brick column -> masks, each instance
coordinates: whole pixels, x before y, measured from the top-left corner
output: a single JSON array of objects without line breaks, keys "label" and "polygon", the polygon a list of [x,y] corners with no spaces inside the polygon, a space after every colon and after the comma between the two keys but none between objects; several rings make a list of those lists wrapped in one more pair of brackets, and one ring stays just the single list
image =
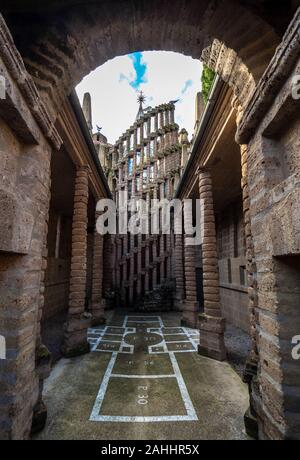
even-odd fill
[{"label": "brick column", "polygon": [[226,359],[226,352],[224,342],[225,321],[221,313],[219,286],[219,276],[216,235],[214,209],[213,200],[212,181],[210,172],[206,170],[200,170],[200,199],[203,200],[204,212],[202,258],[203,256],[203,276],[204,306],[204,313],[200,315],[200,339],[199,354],[222,361]]},{"label": "brick column", "polygon": [[165,280],[164,267],[164,258],[165,253],[164,246],[164,236],[162,233],[160,236],[160,278],[161,286]]},{"label": "brick column", "polygon": [[116,284],[119,289],[121,281],[120,278],[120,268],[121,250],[121,245],[120,236],[116,236]]},{"label": "brick column", "polygon": [[138,234],[138,243],[137,260],[138,264],[137,269],[138,278],[137,283],[137,294],[139,298],[141,295],[142,288],[141,281],[142,262],[142,235],[140,234]]},{"label": "brick column", "polygon": [[183,247],[183,236],[179,234],[175,234],[175,269],[176,289],[174,303],[174,308],[178,311],[183,311],[184,291],[184,270]]},{"label": "brick column", "polygon": [[[133,290],[134,284],[134,276],[135,278],[134,271],[134,254],[133,248],[131,254],[130,273],[130,302],[132,305],[135,300],[134,297],[134,288]],[[133,235],[131,236],[132,240],[132,249],[134,246],[134,239]]]},{"label": "brick column", "polygon": [[[103,294],[103,235],[101,235],[97,232],[97,228],[95,226],[94,239],[93,262],[92,289],[92,300],[91,304],[92,322],[92,326],[97,326],[105,323],[105,317],[104,313],[105,307],[105,301],[102,296]],[[99,216],[99,213],[96,212],[96,223]]]},{"label": "brick column", "polygon": [[198,326],[199,305],[197,301],[196,273],[195,264],[195,246],[186,246],[186,240],[190,237],[187,235],[185,235],[184,260],[185,272],[185,276],[186,296],[183,306],[182,325],[194,328]]},{"label": "brick column", "polygon": [[155,290],[157,287],[157,265],[154,265],[154,266],[152,274],[152,281],[153,289]]},{"label": "brick column", "polygon": [[167,242],[167,271],[166,278],[167,276],[167,281],[170,281],[172,276],[171,267],[171,239],[170,235],[168,235],[166,236]]},{"label": "brick column", "polygon": [[145,276],[145,290],[148,291],[149,291],[149,266],[150,262],[149,247],[149,241],[147,241],[145,245],[145,267],[146,271]]},{"label": "brick column", "polygon": [[87,330],[91,324],[91,319],[85,311],[86,285],[87,259],[87,216],[88,196],[89,192],[88,187],[88,167],[83,166],[78,169],[75,184],[74,204],[72,234],[72,253],[68,318],[65,328],[65,334],[63,348],[64,355],[68,357],[74,356],[85,353],[89,351],[89,345],[87,341]]}]

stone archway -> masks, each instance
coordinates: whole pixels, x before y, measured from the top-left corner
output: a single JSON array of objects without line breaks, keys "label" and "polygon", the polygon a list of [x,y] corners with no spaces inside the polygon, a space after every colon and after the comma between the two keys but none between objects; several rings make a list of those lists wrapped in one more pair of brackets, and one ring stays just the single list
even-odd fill
[{"label": "stone archway", "polygon": [[[43,94],[49,109],[49,98],[56,108],[61,100],[88,73],[111,58],[139,50],[163,50],[179,52],[198,59],[202,56],[202,60],[232,86],[243,107],[269,62],[280,39],[274,26],[264,20],[262,6],[255,13],[241,1],[209,0],[174,0],[171,5],[167,0],[97,2],[81,2],[68,0],[63,2],[52,1],[34,10],[31,2],[25,7],[16,1],[12,6],[4,7],[4,13],[29,72],[32,76],[39,90]],[[29,19],[20,24],[18,14]],[[55,117],[55,107],[51,116]]]},{"label": "stone archway", "polygon": [[[89,72],[113,57],[138,50],[168,50],[180,52],[199,59],[202,54],[203,61],[220,75],[233,89],[241,107],[245,107],[259,80],[270,61],[281,35],[272,19],[266,22],[259,8],[255,14],[247,5],[257,6],[266,3],[262,1],[204,0],[174,0],[171,7],[167,0],[153,0],[143,1],[125,0],[89,2],[67,0],[47,2],[47,6],[40,6],[37,11],[34,0],[25,2],[16,1],[2,2],[2,9],[27,69],[34,81],[38,91],[24,70],[20,56],[15,57],[9,52],[13,42],[1,25],[0,35],[5,45],[0,48],[6,65],[19,85],[36,121],[48,139],[58,149],[60,140],[52,126],[61,103],[78,82]],[[49,168],[50,148],[44,147],[38,135],[39,147],[36,151],[37,163],[41,165],[41,151],[47,159],[41,166],[45,179],[49,178]],[[19,418],[10,437],[23,436],[28,427],[22,428]],[[29,403],[22,411],[23,418],[30,419],[31,407]],[[33,383],[25,387],[27,399],[33,398]],[[47,213],[47,198],[42,207],[43,215]],[[32,352],[27,362],[32,366]],[[35,294],[35,300],[39,291],[37,286]],[[31,158],[25,157],[29,164]]]}]

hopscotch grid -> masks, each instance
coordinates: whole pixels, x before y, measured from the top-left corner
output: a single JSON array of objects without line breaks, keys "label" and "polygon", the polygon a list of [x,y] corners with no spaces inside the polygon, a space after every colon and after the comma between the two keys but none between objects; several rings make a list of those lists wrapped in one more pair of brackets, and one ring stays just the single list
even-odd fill
[{"label": "hopscotch grid", "polygon": [[[108,344],[106,343],[115,344],[119,344],[119,350],[116,351],[126,354],[133,354],[134,350],[134,346],[127,344],[124,340],[127,334],[136,333],[136,328],[129,327],[107,326],[100,329],[88,329],[88,342],[92,345],[91,352],[103,352],[110,353],[117,350],[105,348],[101,348],[101,344]],[[118,341],[104,339],[104,337],[109,335],[114,336],[120,336],[122,340]],[[106,332],[110,329],[118,329],[116,330],[124,329],[123,334],[111,333]],[[89,337],[89,334],[98,335],[98,337]],[[129,349],[129,351],[125,351],[125,349]]]},{"label": "hopscotch grid", "polygon": [[153,379],[172,378],[176,378],[176,376],[175,374],[169,375],[162,375],[164,374],[156,375],[150,375],[152,374],[147,375],[143,375],[117,374],[111,374],[111,378],[118,378],[137,379]]},{"label": "hopscotch grid", "polygon": [[[111,359],[108,365],[103,379],[90,417],[90,421],[101,422],[151,423],[156,422],[197,421],[198,418],[191,400],[174,353],[181,353],[194,352],[198,347],[192,336],[197,336],[197,334],[191,334],[192,330],[188,330],[185,328],[179,328],[185,332],[170,335],[185,335],[190,339],[186,341],[166,342],[164,336],[162,329],[166,329],[163,324],[161,317],[155,317],[135,316],[133,317],[125,316],[123,323],[123,329],[125,329],[119,351],[104,350],[96,349],[102,342],[120,343],[111,341],[102,341],[103,336],[108,327],[113,328],[113,326],[109,326],[101,330],[101,334],[96,345],[92,351],[101,351],[113,353]],[[118,416],[100,415],[101,410],[109,382],[110,378],[149,379],[176,378],[180,393],[187,415],[155,416]],[[160,324],[160,328],[147,328],[147,332],[154,332],[161,336],[162,342],[157,345],[153,345],[148,347],[149,354],[158,354],[167,353],[170,357],[174,373],[173,375],[143,375],[135,375],[113,374],[113,369],[115,365],[118,354],[124,346],[126,348],[133,347],[132,355],[134,351],[134,346],[127,344],[124,339],[128,334],[136,332],[136,328],[127,328],[128,323],[143,324],[157,322]],[[168,343],[189,343],[196,349],[194,350],[182,350],[170,351],[166,348]],[[167,351],[159,352],[152,352],[152,349],[157,349],[162,348]],[[138,321],[130,319],[131,318],[138,318]],[[150,321],[154,318],[158,321]],[[169,329],[175,329],[174,327]],[[111,335],[117,335],[112,333]]]}]

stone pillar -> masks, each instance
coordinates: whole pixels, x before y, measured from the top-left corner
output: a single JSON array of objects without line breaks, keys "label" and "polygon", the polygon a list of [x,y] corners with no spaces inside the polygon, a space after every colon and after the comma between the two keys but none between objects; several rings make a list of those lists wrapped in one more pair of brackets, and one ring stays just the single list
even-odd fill
[{"label": "stone pillar", "polygon": [[154,291],[157,287],[157,265],[154,265],[153,271],[152,274],[152,281],[153,289]]},{"label": "stone pillar", "polygon": [[175,123],[175,108],[173,105],[170,110],[170,123],[173,124]]},{"label": "stone pillar", "polygon": [[184,129],[182,129],[179,134],[179,143],[180,143],[182,147],[181,158],[181,169],[182,171],[185,167],[189,157],[188,152],[189,147],[188,132]]},{"label": "stone pillar", "polygon": [[159,127],[160,129],[164,127],[164,112],[162,111],[160,112],[159,113]]},{"label": "stone pillar", "polygon": [[63,348],[63,352],[65,356],[70,357],[89,352],[89,345],[87,341],[87,330],[91,324],[91,318],[85,311],[86,285],[87,261],[87,211],[89,190],[88,189],[88,175],[89,167],[83,166],[78,169],[75,184],[74,205],[72,231],[72,253],[68,318],[65,328],[65,334]]},{"label": "stone pillar", "polygon": [[[101,325],[105,323],[105,317],[104,313],[105,307],[105,301],[102,296],[103,294],[103,236],[98,233],[95,226],[94,238],[93,261],[92,289],[92,300],[91,304],[92,322],[92,326],[97,326]],[[96,221],[100,214],[96,212]]]},{"label": "stone pillar", "polygon": [[[50,375],[52,358],[51,354],[47,348],[42,342],[41,325],[45,300],[45,277],[47,266],[48,251],[47,246],[47,239],[49,219],[49,213],[47,216],[44,227],[43,239],[44,245],[42,263],[40,292],[38,318],[36,334],[35,368],[35,372],[39,381],[39,391],[37,400],[33,408],[33,412],[31,430],[31,435],[35,434],[44,428],[47,420],[47,408],[43,400],[44,380]],[[50,204],[50,179],[49,182],[49,192],[48,201]]]},{"label": "stone pillar", "polygon": [[213,199],[212,182],[210,171],[204,170],[200,170],[200,198],[202,201],[204,211],[202,255],[203,259],[203,276],[204,306],[204,313],[199,316],[200,324],[200,340],[199,353],[205,356],[222,361],[226,359],[226,353],[224,339],[225,321],[221,313],[219,286],[219,276],[216,233]]},{"label": "stone pillar", "polygon": [[120,276],[120,269],[121,251],[121,243],[120,236],[116,236],[116,283],[117,287],[120,287],[120,281],[121,283]]},{"label": "stone pillar", "polygon": [[157,132],[159,128],[159,116],[157,111],[155,114],[155,120],[154,124],[155,128],[155,132]]},{"label": "stone pillar", "polygon": [[184,270],[183,247],[183,236],[180,234],[175,234],[175,271],[176,289],[174,303],[174,308],[178,311],[183,311],[184,293]]},{"label": "stone pillar", "polygon": [[160,236],[160,276],[161,286],[165,280],[164,268],[165,250],[164,240],[164,236],[162,233]]},{"label": "stone pillar", "polygon": [[247,150],[247,145],[241,145],[241,155],[242,177],[241,184],[243,196],[243,209],[246,244],[247,273],[248,279],[248,288],[250,327],[250,333],[252,344],[251,350],[247,359],[243,377],[243,381],[248,384],[250,405],[244,417],[246,431],[248,435],[256,439],[258,438],[258,429],[257,416],[254,399],[252,391],[252,383],[257,379],[258,363],[257,334],[256,331],[256,319],[255,312],[258,306],[257,283],[257,279],[256,274],[257,270],[255,258],[252,233],[251,228],[250,201],[248,179]]},{"label": "stone pillar", "polygon": [[149,241],[146,241],[145,246],[145,265],[147,269],[147,271],[150,263],[150,254]]},{"label": "stone pillar", "polygon": [[165,124],[168,126],[170,122],[169,114],[169,110],[167,108],[165,111]]},{"label": "stone pillar", "polygon": [[[133,249],[132,250],[131,254],[130,273],[130,303],[132,304],[134,303],[136,299],[134,299],[134,288],[133,290],[134,284],[134,280],[135,276],[134,271],[134,257],[135,253]],[[132,248],[134,248],[134,238],[135,237],[131,236],[132,240]]]},{"label": "stone pillar", "polygon": [[138,264],[137,269],[138,278],[137,285],[137,294],[139,298],[141,295],[142,289],[141,280],[142,262],[142,235],[140,234],[138,234],[138,243],[137,260]]},{"label": "stone pillar", "polygon": [[170,235],[166,235],[167,245],[167,281],[170,281],[172,276],[171,267],[171,237]]},{"label": "stone pillar", "polygon": [[186,240],[190,237],[185,234],[184,260],[185,270],[185,275],[186,297],[183,306],[182,326],[187,326],[195,329],[198,325],[199,305],[197,301],[196,271],[195,266],[195,246],[188,246]]}]

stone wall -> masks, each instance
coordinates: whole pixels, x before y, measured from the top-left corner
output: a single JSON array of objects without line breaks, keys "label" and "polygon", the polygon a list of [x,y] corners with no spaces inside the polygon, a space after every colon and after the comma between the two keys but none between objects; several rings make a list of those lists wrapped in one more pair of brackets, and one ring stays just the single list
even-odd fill
[{"label": "stone wall", "polygon": [[250,331],[250,322],[248,304],[248,289],[247,282],[246,259],[244,221],[241,199],[227,207],[218,215],[217,222],[218,255],[219,263],[220,285],[220,293],[222,313],[225,318],[231,323],[249,333]]},{"label": "stone wall", "polygon": [[32,410],[38,398],[38,377],[35,371],[35,356],[39,333],[38,323],[40,319],[39,312],[43,262],[42,258],[50,194],[50,163],[51,149],[33,119],[26,103],[20,94],[14,81],[10,79],[11,91],[15,91],[20,99],[18,104],[23,104],[25,120],[32,125],[39,144],[25,142],[10,129],[15,125],[10,123],[10,128],[3,118],[0,124],[0,155],[1,159],[0,202],[1,215],[0,232],[0,334],[6,338],[7,360],[0,360],[0,386],[1,390],[0,411],[0,439],[22,439],[28,437],[31,428]]},{"label": "stone wall", "polygon": [[288,30],[253,98],[249,107],[241,121],[238,132],[238,137],[241,142],[248,141],[248,176],[250,197],[251,223],[257,269],[258,307],[256,311],[256,331],[259,354],[258,376],[253,382],[253,398],[258,416],[261,438],[284,439],[299,439],[300,427],[300,383],[299,363],[292,359],[292,338],[300,333],[300,318],[299,314],[300,244],[299,201],[300,195],[299,142],[300,136],[299,101],[292,98],[293,76],[300,74],[299,45],[300,10]]},{"label": "stone wall", "polygon": [[57,241],[57,226],[59,216],[52,211],[49,218],[47,245],[48,252],[47,265],[45,276],[45,300],[43,312],[43,322],[58,314],[67,310],[68,304],[71,259],[70,255],[71,247],[71,229],[72,223],[70,219],[60,217],[60,224],[59,248],[58,252],[56,247]]}]

